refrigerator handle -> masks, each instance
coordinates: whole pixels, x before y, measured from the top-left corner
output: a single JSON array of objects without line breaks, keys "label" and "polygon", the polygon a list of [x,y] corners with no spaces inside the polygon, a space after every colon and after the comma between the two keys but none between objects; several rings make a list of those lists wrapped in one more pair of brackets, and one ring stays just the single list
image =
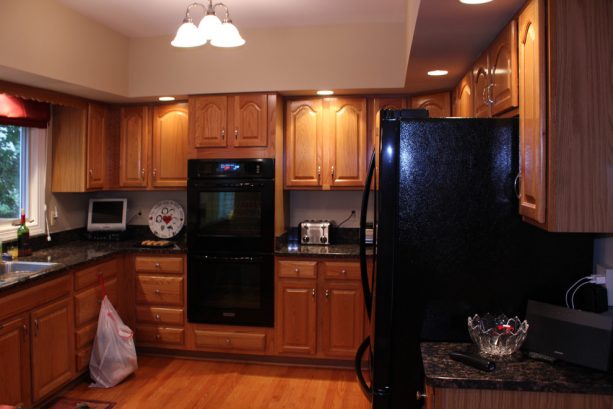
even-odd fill
[{"label": "refrigerator handle", "polygon": [[373,150],[363,193],[362,198],[360,217],[359,236],[359,253],[360,261],[361,279],[367,315],[370,321],[372,306],[372,293],[369,285],[367,264],[366,259],[366,223],[367,213],[370,191],[375,169],[375,162],[376,152]]},{"label": "refrigerator handle", "polygon": [[355,372],[358,379],[359,384],[364,394],[368,400],[372,402],[373,396],[373,391],[372,387],[367,384],[362,372],[362,359],[364,354],[370,345],[370,337],[366,337],[360,345],[356,353],[354,364]]}]

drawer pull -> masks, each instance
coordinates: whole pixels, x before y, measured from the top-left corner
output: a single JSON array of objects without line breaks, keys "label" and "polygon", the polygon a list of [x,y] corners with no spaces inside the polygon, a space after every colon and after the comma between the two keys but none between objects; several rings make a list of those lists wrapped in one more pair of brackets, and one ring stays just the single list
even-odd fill
[{"label": "drawer pull", "polygon": [[342,269],[341,272],[342,275],[346,275],[347,271],[344,269]]},{"label": "drawer pull", "polygon": [[155,315],[155,320],[158,321],[160,321],[160,315],[158,314]]},{"label": "drawer pull", "polygon": [[157,262],[153,265],[158,269],[160,269],[161,266],[159,262]]},{"label": "drawer pull", "polygon": [[154,292],[156,295],[160,295],[160,293],[161,293],[159,289],[155,289]]},{"label": "drawer pull", "polygon": [[161,339],[161,335],[160,334],[156,334],[155,336],[156,340],[160,340]]},{"label": "drawer pull", "polygon": [[295,273],[299,273],[300,271],[300,269],[296,267],[294,270]]},{"label": "drawer pull", "polygon": [[225,343],[229,345],[230,343],[231,345],[231,340],[228,338],[226,338],[225,341]]}]

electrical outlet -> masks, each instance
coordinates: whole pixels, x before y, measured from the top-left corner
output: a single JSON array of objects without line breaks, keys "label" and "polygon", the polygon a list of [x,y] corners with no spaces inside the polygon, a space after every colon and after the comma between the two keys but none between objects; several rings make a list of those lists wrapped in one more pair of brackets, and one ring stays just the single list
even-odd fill
[{"label": "electrical outlet", "polygon": [[613,268],[597,265],[596,268],[596,275],[599,277],[604,277],[604,284],[607,290],[608,305],[613,307]]}]

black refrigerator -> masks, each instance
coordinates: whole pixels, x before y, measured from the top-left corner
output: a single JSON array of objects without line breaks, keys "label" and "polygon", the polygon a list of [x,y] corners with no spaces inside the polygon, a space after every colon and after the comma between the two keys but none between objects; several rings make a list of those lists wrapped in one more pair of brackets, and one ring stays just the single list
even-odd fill
[{"label": "black refrigerator", "polygon": [[[355,362],[358,380],[373,409],[418,408],[424,403],[418,398],[424,383],[419,348],[420,341],[469,341],[466,325],[468,315],[487,312],[523,316],[528,298],[559,304],[567,287],[575,279],[591,272],[593,238],[588,235],[547,233],[522,221],[518,213],[517,185],[519,140],[517,119],[425,118],[425,111],[405,110],[395,111],[381,111],[378,178],[372,160],[362,204],[360,237],[361,247],[362,279],[366,309],[370,317],[370,334],[357,351]],[[374,256],[367,259],[364,238],[367,207],[374,208]],[[372,279],[366,273],[367,260],[373,263]]]}]

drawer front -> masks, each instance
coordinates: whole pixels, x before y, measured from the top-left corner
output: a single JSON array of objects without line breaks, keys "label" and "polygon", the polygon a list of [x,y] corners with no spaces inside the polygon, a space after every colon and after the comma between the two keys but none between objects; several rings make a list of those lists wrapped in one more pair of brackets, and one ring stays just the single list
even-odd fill
[{"label": "drawer front", "polygon": [[266,348],[266,335],[262,333],[232,332],[207,330],[195,330],[195,342],[197,347],[211,348],[229,350],[256,351],[264,351]]},{"label": "drawer front", "polygon": [[90,323],[76,330],[75,335],[75,346],[77,349],[88,346],[91,348],[92,342],[95,337],[97,329],[97,320]]},{"label": "drawer front", "polygon": [[92,349],[91,345],[90,347],[86,347],[78,350],[76,354],[76,368],[77,372],[79,372],[85,370],[89,365]]},{"label": "drawer front", "polygon": [[136,306],[136,318],[138,322],[155,324],[180,325],[184,324],[184,308],[166,308],[162,307]]},{"label": "drawer front", "polygon": [[9,294],[0,297],[0,320],[34,308],[48,302],[70,294],[72,287],[72,274],[67,274],[59,278],[39,284],[33,286],[25,289],[19,289]]},{"label": "drawer front", "polygon": [[139,274],[136,278],[136,303],[156,305],[172,305],[183,306],[183,277],[173,277],[149,275],[143,275]]},{"label": "drawer front", "polygon": [[74,287],[78,292],[78,290],[98,284],[98,277],[102,274],[106,283],[111,277],[115,277],[119,272],[119,259],[117,258],[111,260],[104,262],[79,270],[74,273]]},{"label": "drawer front", "polygon": [[338,262],[324,261],[320,263],[320,268],[323,274],[326,279],[360,279],[361,275],[360,270],[360,266],[359,262],[350,261]]},{"label": "drawer front", "polygon": [[142,344],[176,345],[184,345],[184,329],[182,328],[154,327],[156,326],[136,326],[135,339],[137,343]]},{"label": "drawer front", "polygon": [[317,278],[317,261],[308,261],[286,260],[277,260],[277,273],[279,277],[298,278]]},{"label": "drawer front", "polygon": [[181,274],[183,273],[183,267],[184,261],[183,257],[153,257],[137,256],[135,259],[135,268],[136,272],[166,273]]},{"label": "drawer front", "polygon": [[[97,286],[80,292],[75,295],[75,326],[80,326],[98,318],[102,299],[102,292],[101,287]],[[117,291],[117,279],[113,278],[105,283],[105,287],[107,292],[108,297],[112,304],[116,305],[118,300]]]}]

